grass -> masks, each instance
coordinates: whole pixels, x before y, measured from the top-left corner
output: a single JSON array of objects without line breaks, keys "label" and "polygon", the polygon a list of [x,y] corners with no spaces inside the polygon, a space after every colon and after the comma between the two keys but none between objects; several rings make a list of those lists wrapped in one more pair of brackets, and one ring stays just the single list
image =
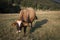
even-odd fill
[{"label": "grass", "polygon": [[33,23],[33,27],[30,32],[32,33],[30,35],[29,30],[30,27],[27,27],[27,34],[25,38],[23,35],[23,29],[22,32],[17,34],[16,31],[16,27],[14,27],[11,25],[17,18],[18,20],[18,14],[0,14],[0,40],[60,40],[60,11],[37,11],[36,14],[37,12],[38,20],[34,21]]}]

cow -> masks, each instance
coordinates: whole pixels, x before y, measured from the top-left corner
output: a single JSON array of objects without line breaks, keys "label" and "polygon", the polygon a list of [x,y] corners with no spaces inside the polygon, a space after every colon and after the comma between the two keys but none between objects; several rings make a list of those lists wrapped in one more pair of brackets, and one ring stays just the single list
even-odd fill
[{"label": "cow", "polygon": [[22,27],[24,27],[24,34],[26,34],[26,29],[28,25],[29,27],[29,24],[31,24],[31,28],[32,28],[32,24],[35,19],[37,19],[36,13],[34,9],[30,7],[28,8],[26,8],[21,10],[19,15],[19,19],[14,23],[12,23],[16,25],[17,23],[17,30],[20,30],[17,32],[21,32]]}]

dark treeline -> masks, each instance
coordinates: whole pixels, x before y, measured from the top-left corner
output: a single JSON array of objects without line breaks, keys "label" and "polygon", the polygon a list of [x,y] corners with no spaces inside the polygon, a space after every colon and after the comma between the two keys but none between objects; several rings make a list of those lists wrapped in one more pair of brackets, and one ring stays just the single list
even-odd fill
[{"label": "dark treeline", "polygon": [[19,1],[15,0],[0,0],[0,13],[16,13],[20,11],[20,6],[16,4],[20,4],[20,1],[18,0]]},{"label": "dark treeline", "polygon": [[60,4],[55,2],[54,0],[22,0],[21,3],[22,6],[26,7],[30,7],[30,6],[37,9],[48,10],[60,10]]},{"label": "dark treeline", "polygon": [[16,12],[20,11],[20,7],[32,7],[36,9],[47,10],[60,10],[60,3],[58,3],[53,0],[0,0],[0,12]]}]

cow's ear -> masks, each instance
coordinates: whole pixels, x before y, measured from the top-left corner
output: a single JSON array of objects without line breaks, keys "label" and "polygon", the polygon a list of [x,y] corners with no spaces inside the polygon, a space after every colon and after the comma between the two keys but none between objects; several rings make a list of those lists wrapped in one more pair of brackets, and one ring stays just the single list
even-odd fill
[{"label": "cow's ear", "polygon": [[16,26],[17,24],[18,23],[14,22],[13,21],[12,26]]}]

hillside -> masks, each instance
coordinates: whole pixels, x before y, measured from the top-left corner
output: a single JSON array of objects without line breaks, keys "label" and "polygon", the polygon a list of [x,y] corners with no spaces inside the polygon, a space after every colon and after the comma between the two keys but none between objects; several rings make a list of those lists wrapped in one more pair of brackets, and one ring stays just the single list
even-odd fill
[{"label": "hillside", "polygon": [[[16,12],[20,10],[19,6],[22,7],[32,7],[36,9],[49,10],[60,10],[60,1],[54,0],[0,0],[0,12]],[[12,5],[15,4],[15,6]]]},{"label": "hillside", "polygon": [[32,0],[34,1],[30,0],[22,0],[21,5],[25,6],[29,6],[30,8],[30,6],[40,9],[60,9],[60,4],[53,0]]}]

